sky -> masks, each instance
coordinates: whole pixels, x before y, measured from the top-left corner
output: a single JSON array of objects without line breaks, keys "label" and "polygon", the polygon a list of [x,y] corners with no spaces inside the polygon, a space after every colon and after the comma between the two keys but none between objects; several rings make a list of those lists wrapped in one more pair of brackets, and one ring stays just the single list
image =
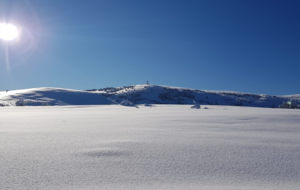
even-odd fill
[{"label": "sky", "polygon": [[300,1],[294,0],[172,0],[55,0],[48,1],[40,0],[0,0],[0,23],[10,23],[16,25],[20,32],[19,39],[12,41],[0,41],[0,90],[9,90],[42,87],[56,87],[82,90],[109,87],[115,87],[139,84],[145,84],[147,80],[151,84],[172,86],[206,90],[222,90],[277,95],[300,94],[299,82],[300,78]]}]

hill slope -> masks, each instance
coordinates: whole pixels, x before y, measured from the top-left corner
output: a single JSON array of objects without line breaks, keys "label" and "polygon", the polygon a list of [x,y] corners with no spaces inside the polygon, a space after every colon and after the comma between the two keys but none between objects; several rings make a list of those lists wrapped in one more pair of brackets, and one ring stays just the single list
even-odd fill
[{"label": "hill slope", "polygon": [[25,105],[31,106],[52,105],[99,105],[119,103],[127,99],[135,104],[143,104],[147,103],[152,104],[193,104],[193,100],[205,105],[228,105],[241,106],[264,107],[278,107],[283,102],[289,101],[291,100],[300,104],[300,95],[281,96],[277,96],[256,94],[224,91],[212,91],[198,90],[183,88],[154,85],[135,85],[133,86],[128,86],[115,88],[111,87],[109,88],[88,90],[86,91],[55,88],[37,88],[21,90],[17,90],[5,92],[6,91],[0,92],[0,105],[9,106],[15,106],[20,99],[24,100]]},{"label": "hill slope", "polygon": [[278,96],[256,94],[235,92],[223,91],[211,91],[199,90],[183,88],[164,86],[154,85],[135,85],[124,87],[114,88],[94,89],[89,91],[96,93],[100,93],[116,102],[120,102],[126,99],[136,104],[150,103],[155,104],[193,104],[193,100],[201,104],[218,105],[250,106],[257,107],[277,107],[283,102],[292,100],[299,104],[300,100],[300,95]]},{"label": "hill slope", "polygon": [[54,105],[97,105],[106,104],[107,98],[99,94],[95,93],[91,93],[87,91],[76,90],[57,88],[33,88],[31,89],[17,90],[5,92],[6,91],[0,92],[0,104],[7,106],[15,106],[20,99],[24,99],[25,105],[30,106]]}]

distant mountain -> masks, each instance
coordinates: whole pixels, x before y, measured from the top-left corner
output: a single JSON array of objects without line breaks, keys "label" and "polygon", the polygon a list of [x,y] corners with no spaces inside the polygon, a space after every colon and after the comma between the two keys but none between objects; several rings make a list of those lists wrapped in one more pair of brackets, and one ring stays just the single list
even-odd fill
[{"label": "distant mountain", "polygon": [[278,96],[257,94],[223,91],[211,91],[182,88],[166,86],[152,85],[132,85],[134,86],[115,87],[117,88],[112,87],[100,89],[94,89],[85,91],[55,88],[37,88],[4,92],[6,91],[0,92],[0,105],[7,106],[15,106],[16,104],[20,104],[20,99],[26,106],[57,105],[101,105],[121,103],[123,100],[127,100],[135,104],[193,104],[194,100],[199,103],[205,105],[227,105],[240,106],[263,107],[272,107],[277,108],[282,103],[288,101],[293,101],[300,105],[300,95]]}]

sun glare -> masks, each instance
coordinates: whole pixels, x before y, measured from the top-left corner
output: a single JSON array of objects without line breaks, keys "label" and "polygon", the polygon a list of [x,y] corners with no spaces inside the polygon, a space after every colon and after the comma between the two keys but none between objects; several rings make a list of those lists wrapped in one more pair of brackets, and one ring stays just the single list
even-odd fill
[{"label": "sun glare", "polygon": [[7,41],[13,40],[17,38],[19,34],[17,27],[11,24],[7,24],[4,23],[0,24],[0,39]]}]

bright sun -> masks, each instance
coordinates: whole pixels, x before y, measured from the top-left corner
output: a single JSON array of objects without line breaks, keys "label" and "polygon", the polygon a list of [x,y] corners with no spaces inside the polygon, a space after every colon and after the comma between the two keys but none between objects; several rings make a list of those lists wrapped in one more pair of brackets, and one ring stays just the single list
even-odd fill
[{"label": "bright sun", "polygon": [[13,40],[17,38],[19,34],[17,27],[11,24],[7,24],[4,23],[0,24],[0,39],[7,41]]}]

